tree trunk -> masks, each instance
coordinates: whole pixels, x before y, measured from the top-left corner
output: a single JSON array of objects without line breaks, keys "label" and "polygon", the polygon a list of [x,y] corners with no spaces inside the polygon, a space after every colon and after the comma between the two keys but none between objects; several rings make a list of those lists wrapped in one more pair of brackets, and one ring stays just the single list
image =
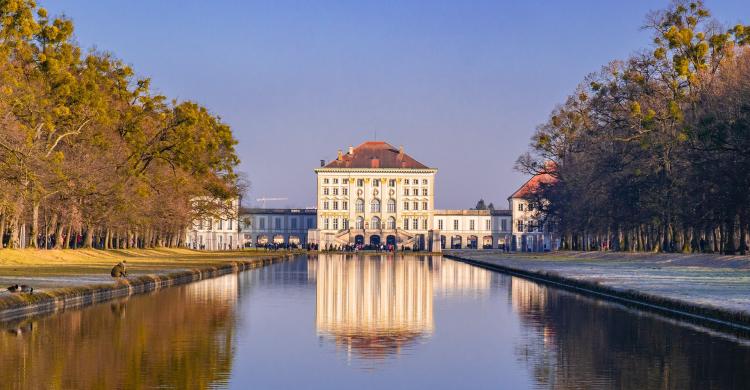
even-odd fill
[{"label": "tree trunk", "polygon": [[30,244],[29,246],[32,248],[38,248],[38,242],[39,228],[38,224],[39,212],[39,206],[40,206],[38,201],[34,201],[32,209],[31,233]]}]

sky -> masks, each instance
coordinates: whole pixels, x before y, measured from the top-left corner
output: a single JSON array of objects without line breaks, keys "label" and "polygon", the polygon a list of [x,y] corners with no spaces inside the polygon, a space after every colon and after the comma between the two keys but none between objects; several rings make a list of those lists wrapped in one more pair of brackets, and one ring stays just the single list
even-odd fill
[{"label": "sky", "polygon": [[[643,0],[615,1],[492,1],[394,0],[363,1],[99,0],[39,0],[54,15],[64,14],[74,20],[77,41],[84,48],[111,52],[132,66],[140,77],[150,77],[155,90],[169,97],[201,103],[233,128],[242,170],[251,182],[249,206],[259,206],[254,200],[261,197],[288,198],[265,204],[269,207],[309,207],[315,205],[315,172],[320,159],[333,160],[337,152],[370,140],[386,141],[437,170],[435,202],[436,208],[470,208],[481,198],[507,209],[507,197],[528,178],[513,169],[517,157],[528,150],[531,134],[589,73],[597,71],[610,60],[621,59],[650,46],[650,32],[641,29],[648,12],[666,7],[669,1]],[[724,24],[750,23],[748,0],[705,0],[715,19]]]}]

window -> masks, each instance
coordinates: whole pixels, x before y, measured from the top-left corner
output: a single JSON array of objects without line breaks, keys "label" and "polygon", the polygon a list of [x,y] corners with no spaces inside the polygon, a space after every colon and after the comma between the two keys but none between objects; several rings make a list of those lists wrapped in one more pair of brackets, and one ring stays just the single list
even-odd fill
[{"label": "window", "polygon": [[292,220],[291,218],[291,229],[297,229],[298,225],[298,220],[297,218],[293,218]]},{"label": "window", "polygon": [[407,185],[410,183],[409,179],[404,179],[404,184]]},{"label": "window", "polygon": [[389,182],[389,187],[395,187],[396,183],[396,180],[394,179],[390,179]]},{"label": "window", "polygon": [[375,229],[380,229],[380,218],[379,218],[376,216],[371,219],[371,224],[370,228]]},{"label": "window", "polygon": [[324,220],[324,229],[327,230],[329,229],[329,220],[330,219],[326,218]]},{"label": "window", "polygon": [[233,228],[233,221],[234,220],[230,219],[226,222],[228,222],[228,226],[227,228],[228,230],[232,230]]},{"label": "window", "polygon": [[343,184],[347,184],[349,183],[349,179],[348,178],[344,178],[342,181]]},{"label": "window", "polygon": [[328,210],[329,208],[329,203],[328,201],[324,201],[323,204],[323,208],[324,210]]},{"label": "window", "polygon": [[333,228],[334,230],[338,230],[338,218],[334,218],[333,221]]},{"label": "window", "polygon": [[428,229],[427,224],[427,219],[424,219],[422,220],[423,230],[427,230]]},{"label": "window", "polygon": [[346,188],[342,188],[342,195],[348,195],[348,188],[344,187]]},{"label": "window", "polygon": [[364,185],[364,180],[362,179],[357,179],[357,186],[359,187],[363,187]]},{"label": "window", "polygon": [[333,180],[333,184],[338,184],[338,178],[334,178]]},{"label": "window", "polygon": [[377,199],[373,199],[371,202],[371,212],[375,213],[379,213],[381,204],[379,200]]},{"label": "window", "polygon": [[307,221],[307,228],[309,229],[313,228],[314,224],[314,222],[313,218],[308,218]]},{"label": "window", "polygon": [[502,231],[507,231],[507,221],[506,219],[502,219],[501,222],[501,227]]},{"label": "window", "polygon": [[485,230],[491,230],[491,220],[487,219],[489,220],[485,220]]},{"label": "window", "polygon": [[342,201],[342,210],[348,210],[348,201]]},{"label": "window", "polygon": [[356,229],[363,229],[364,227],[364,219],[361,217],[357,217],[356,222]]},{"label": "window", "polygon": [[423,202],[422,207],[423,210],[428,210],[428,202]]},{"label": "window", "polygon": [[404,202],[403,205],[403,209],[406,211],[410,210],[409,209],[409,202]]},{"label": "window", "polygon": [[403,194],[405,195],[403,196],[408,196],[409,194],[409,190],[408,188],[404,188]]},{"label": "window", "polygon": [[275,218],[275,229],[281,229],[281,218]]},{"label": "window", "polygon": [[348,229],[349,227],[349,223],[348,219],[343,219],[342,222],[342,229]]},{"label": "window", "polygon": [[458,220],[454,220],[453,222],[454,228],[453,226],[453,230],[459,230],[459,222]]},{"label": "window", "polygon": [[423,188],[422,191],[422,195],[424,196],[428,196],[428,190],[427,188]]},{"label": "window", "polygon": [[443,228],[443,221],[444,220],[440,219],[438,221],[438,229],[442,230]]},{"label": "window", "polygon": [[323,195],[329,195],[329,189],[328,187],[324,187],[323,190]]},{"label": "window", "polygon": [[388,220],[387,225],[387,229],[396,229],[396,221],[394,217],[389,217]]},{"label": "window", "polygon": [[413,218],[412,221],[412,229],[414,230],[418,230],[419,228],[419,220],[417,218]]},{"label": "window", "polygon": [[535,207],[533,203],[529,203],[527,209],[527,211],[533,211],[534,207]]},{"label": "window", "polygon": [[338,188],[333,188],[333,195],[338,195]]},{"label": "window", "polygon": [[396,201],[393,199],[389,199],[387,205],[387,212],[390,213],[395,213],[396,211]]},{"label": "window", "polygon": [[475,230],[475,222],[474,220],[470,220],[469,223],[469,230]]},{"label": "window", "polygon": [[419,194],[418,188],[414,188],[412,191],[413,196],[418,196]]},{"label": "window", "polygon": [[517,223],[517,231],[519,232],[523,232],[524,230],[524,226],[523,221],[519,220]]},{"label": "window", "polygon": [[418,201],[414,201],[413,204],[413,210],[417,211],[418,209],[419,211],[419,203]]},{"label": "window", "polygon": [[364,201],[361,199],[357,199],[356,204],[356,212],[364,212]]},{"label": "window", "polygon": [[524,204],[520,203],[518,205],[518,211],[522,211],[524,210],[523,205]]},{"label": "window", "polygon": [[259,228],[262,230],[266,229],[265,228],[265,218],[260,218],[259,221]]},{"label": "window", "polygon": [[218,230],[223,230],[223,221],[221,218],[218,223]]},{"label": "window", "polygon": [[330,183],[329,182],[329,180],[330,179],[327,178],[323,179],[323,183],[326,184]]},{"label": "window", "polygon": [[403,224],[403,228],[408,230],[409,224],[409,220],[408,218],[404,218]]},{"label": "window", "polygon": [[202,219],[198,221],[198,230],[203,230],[204,225],[204,221]]},{"label": "window", "polygon": [[422,182],[423,185],[427,185],[428,184],[428,180],[427,179],[423,179]]},{"label": "window", "polygon": [[333,210],[338,210],[338,201],[333,201]]},{"label": "window", "polygon": [[373,179],[373,187],[379,187],[380,181],[380,179]]}]

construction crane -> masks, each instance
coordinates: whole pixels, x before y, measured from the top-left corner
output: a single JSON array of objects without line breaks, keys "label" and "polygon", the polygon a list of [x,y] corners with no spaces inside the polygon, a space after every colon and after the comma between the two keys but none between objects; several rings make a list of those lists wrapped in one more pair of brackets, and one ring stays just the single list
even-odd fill
[{"label": "construction crane", "polygon": [[266,208],[266,202],[269,201],[281,201],[288,200],[288,198],[284,197],[263,197],[255,199],[257,203],[258,202],[262,204],[262,208]]}]

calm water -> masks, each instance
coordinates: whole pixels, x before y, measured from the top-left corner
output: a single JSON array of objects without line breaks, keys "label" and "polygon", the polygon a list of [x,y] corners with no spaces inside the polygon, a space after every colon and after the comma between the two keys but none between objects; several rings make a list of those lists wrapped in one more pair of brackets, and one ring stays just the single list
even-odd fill
[{"label": "calm water", "polygon": [[750,341],[693,327],[685,324],[438,257],[346,256],[302,257],[268,267],[51,316],[0,325],[0,388],[44,389],[49,388],[331,388],[450,388],[552,388],[697,389],[750,387]]}]

